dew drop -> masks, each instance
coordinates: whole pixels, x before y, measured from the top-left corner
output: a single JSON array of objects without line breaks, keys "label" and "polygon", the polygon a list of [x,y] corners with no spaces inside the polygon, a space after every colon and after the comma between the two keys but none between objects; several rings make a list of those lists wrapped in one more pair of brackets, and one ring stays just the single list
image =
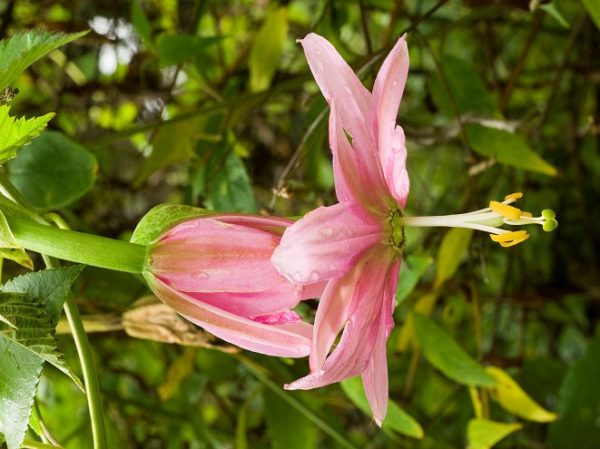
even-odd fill
[{"label": "dew drop", "polygon": [[292,276],[292,280],[295,282],[301,282],[302,280],[302,276],[300,272],[295,272]]},{"label": "dew drop", "polygon": [[209,274],[203,271],[199,271],[195,273],[197,280],[206,280],[210,278]]},{"label": "dew drop", "polygon": [[396,87],[398,83],[398,82],[397,80],[393,80],[392,85],[394,87]]},{"label": "dew drop", "polygon": [[308,280],[312,283],[317,282],[320,278],[320,276],[318,272],[316,271],[312,271],[309,276]]},{"label": "dew drop", "polygon": [[333,272],[337,271],[337,267],[334,263],[330,264],[328,268],[329,268],[329,270]]}]

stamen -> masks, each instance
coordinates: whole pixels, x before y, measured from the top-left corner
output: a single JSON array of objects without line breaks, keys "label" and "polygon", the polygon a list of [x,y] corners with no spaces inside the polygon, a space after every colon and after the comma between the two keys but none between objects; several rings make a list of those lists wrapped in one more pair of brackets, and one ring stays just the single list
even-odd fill
[{"label": "stamen", "polygon": [[523,197],[523,193],[519,192],[515,192],[505,196],[504,200],[507,201],[515,201]]},{"label": "stamen", "polygon": [[498,243],[503,247],[510,247],[522,242],[529,238],[529,234],[524,230],[520,230],[518,231],[508,232],[496,235],[490,235],[490,238],[494,241]]},{"label": "stamen", "polygon": [[544,209],[541,213],[542,216],[545,220],[542,225],[544,231],[546,232],[550,232],[554,230],[558,226],[558,222],[555,217],[556,217],[556,215],[554,211],[550,209]]},{"label": "stamen", "polygon": [[521,210],[512,206],[495,201],[490,201],[489,208],[493,211],[509,219],[514,220],[518,220],[521,216]]}]

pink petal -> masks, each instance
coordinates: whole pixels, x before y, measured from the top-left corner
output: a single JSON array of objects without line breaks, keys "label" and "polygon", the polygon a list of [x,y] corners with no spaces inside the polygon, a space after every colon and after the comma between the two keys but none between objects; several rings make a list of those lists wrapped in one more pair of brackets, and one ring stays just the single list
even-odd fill
[{"label": "pink petal", "polygon": [[357,283],[349,310],[349,318],[338,345],[325,362],[321,370],[313,373],[286,386],[287,389],[310,389],[331,384],[362,373],[366,369],[371,358],[381,327],[387,328],[382,311],[390,307],[384,303],[386,295],[385,291],[389,286],[386,280],[391,275],[390,270],[398,265],[391,263],[394,255],[382,246],[366,255],[363,269]]},{"label": "pink petal", "polygon": [[403,132],[401,128],[396,126],[397,115],[407,78],[409,65],[409,56],[405,38],[403,35],[398,41],[384,62],[377,76],[373,90],[373,95],[377,112],[379,156],[389,190],[394,198],[404,207],[409,188],[409,182],[405,167],[406,151]]},{"label": "pink petal", "polygon": [[164,281],[178,290],[193,292],[255,292],[267,290],[283,282],[282,278],[273,267],[270,260],[273,251],[279,242],[279,237],[268,232],[245,226],[226,223],[212,218],[201,218],[183,223],[168,231],[162,239],[154,245],[151,251],[151,270]]},{"label": "pink petal", "polygon": [[300,284],[306,284],[342,276],[351,268],[362,253],[382,239],[381,224],[356,202],[345,202],[326,207],[321,207],[312,211],[286,230],[279,245],[274,252],[271,260],[279,272],[291,281]]},{"label": "pink petal", "polygon": [[268,355],[284,357],[305,357],[310,351],[311,341],[307,333],[307,328],[297,323],[288,323],[280,325],[274,325],[264,324],[235,315],[213,306],[198,301],[186,294],[178,291],[163,283],[150,273],[146,273],[145,277],[151,289],[161,300],[189,320],[214,335],[242,348]]},{"label": "pink petal", "polygon": [[269,324],[280,324],[293,323],[297,322],[301,320],[300,316],[296,312],[289,310],[285,310],[283,311],[267,315],[258,316],[253,318],[253,320],[260,323]]},{"label": "pink petal", "polygon": [[386,348],[387,339],[394,325],[393,316],[393,310],[395,306],[395,295],[398,278],[398,271],[400,262],[398,260],[391,268],[388,273],[385,286],[381,322],[373,349],[372,354],[366,369],[362,374],[362,378],[363,386],[373,414],[375,421],[380,427],[382,423],[387,411],[389,391],[388,384],[388,374]]},{"label": "pink petal", "polygon": [[358,201],[364,208],[376,210],[385,210],[386,201],[390,195],[379,165],[378,159],[372,151],[363,153],[354,149],[347,137],[341,122],[337,104],[332,101],[329,122],[329,137],[333,158],[334,177],[337,197],[340,202],[349,201]]},{"label": "pink petal", "polygon": [[339,107],[340,119],[345,129],[365,148],[374,148],[375,139],[372,126],[374,118],[373,100],[370,93],[356,76],[351,68],[325,38],[311,32],[303,39],[299,41],[303,46],[310,68],[317,83],[328,102],[334,101]]},{"label": "pink petal", "polygon": [[354,296],[354,292],[363,269],[367,258],[363,257],[350,271],[340,278],[330,280],[320,300],[315,319],[313,343],[311,353],[309,359],[311,372],[320,371],[330,350],[338,335],[342,329],[348,318],[348,310]]}]

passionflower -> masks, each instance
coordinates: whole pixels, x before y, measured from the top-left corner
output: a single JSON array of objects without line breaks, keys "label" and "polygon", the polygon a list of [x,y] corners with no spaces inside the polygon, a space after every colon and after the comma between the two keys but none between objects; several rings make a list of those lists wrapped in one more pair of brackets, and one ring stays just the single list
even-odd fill
[{"label": "passionflower", "polygon": [[[336,195],[339,202],[331,206],[318,208],[287,228],[272,258],[275,267],[289,280],[299,285],[308,285],[321,281],[327,282],[316,312],[309,362],[311,373],[285,387],[289,389],[309,389],[323,386],[361,374],[364,389],[376,422],[380,425],[386,414],[388,399],[388,383],[386,341],[394,325],[392,314],[395,304],[395,294],[405,237],[404,228],[408,226],[438,226],[472,228],[489,233],[492,239],[507,248],[526,240],[529,235],[526,230],[509,231],[502,226],[539,224],[548,232],[557,226],[554,212],[545,209],[538,218],[511,205],[523,195],[519,193],[509,195],[502,201],[492,201],[487,208],[469,213],[436,217],[405,217],[404,209],[409,191],[409,180],[405,164],[407,155],[403,130],[395,122],[407,77],[409,59],[405,37],[400,38],[384,61],[376,78],[372,92],[368,91],[329,42],[316,34],[310,34],[301,40],[311,70],[330,107],[329,126],[329,141],[332,152]],[[343,328],[338,344],[333,346]]]},{"label": "passionflower", "polygon": [[[311,374],[286,386],[290,389],[308,389],[326,385],[360,374],[376,422],[380,425],[387,411],[388,389],[386,342],[394,323],[392,315],[404,236],[401,218],[409,190],[409,181],[405,165],[406,151],[403,129],[395,123],[406,80],[409,62],[405,37],[400,38],[384,62],[376,78],[372,94],[367,90],[330,43],[316,34],[310,34],[301,40],[311,70],[331,109],[329,120],[329,139],[332,152],[336,194],[340,203],[312,211],[287,229],[273,255],[272,261],[281,274],[294,283],[305,285],[320,281],[327,281],[315,318],[312,346],[309,359]],[[329,353],[342,327],[343,333],[335,349]]]},{"label": "passionflower", "polygon": [[287,219],[236,214],[219,214],[190,219],[178,224],[164,232],[149,248],[147,268],[144,275],[150,287],[158,298],[192,322],[218,337],[242,348],[272,356],[301,357],[308,355],[311,346],[312,326],[302,321],[292,309],[302,300],[320,295],[323,286],[315,285],[299,286],[288,281],[275,270],[270,261],[274,249],[278,245],[283,232],[292,222]]}]

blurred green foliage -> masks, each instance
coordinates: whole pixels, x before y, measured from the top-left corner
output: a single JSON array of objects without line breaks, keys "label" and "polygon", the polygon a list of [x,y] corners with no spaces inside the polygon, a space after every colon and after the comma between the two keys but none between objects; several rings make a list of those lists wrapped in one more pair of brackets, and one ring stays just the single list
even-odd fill
[{"label": "blurred green foliage", "polygon": [[[477,209],[513,191],[526,192],[520,206],[535,213],[548,206],[557,211],[560,225],[552,235],[531,229],[531,238],[517,247],[502,250],[484,235],[409,228],[398,296],[397,326],[389,342],[390,393],[395,407],[381,431],[364,412],[364,398],[355,380],[315,391],[287,393],[281,386],[307,372],[306,360],[280,360],[237,352],[209,338],[211,348],[179,346],[129,337],[120,318],[149,293],[141,280],[130,275],[86,268],[73,288],[95,349],[110,448],[404,448],[437,449],[464,447],[583,449],[598,447],[599,406],[600,224],[599,86],[600,78],[600,7],[596,1],[462,0],[287,0],[132,0],[128,1],[0,0],[0,38],[37,28],[68,33],[92,30],[63,48],[71,38],[57,39],[52,51],[15,79],[11,76],[39,56],[33,40],[30,52],[0,64],[1,78],[19,91],[10,102],[12,117],[38,117],[54,112],[48,132],[23,149],[5,171],[28,201],[41,210],[58,212],[73,229],[127,240],[139,219],[154,205],[169,202],[229,211],[298,216],[318,206],[335,202],[327,135],[326,104],[317,89],[296,40],[313,30],[328,38],[370,87],[383,57],[402,33],[407,32],[412,66],[398,119],[407,136],[411,191],[406,213],[417,215],[456,213]],[[64,448],[89,448],[91,440],[85,397],[72,380],[49,365],[43,370],[27,440],[57,441]],[[559,414],[558,420],[546,425],[507,407],[502,386],[488,386],[490,364],[515,380],[538,406]],[[57,340],[69,366],[79,367],[72,339],[66,334]],[[13,262],[4,263],[4,278],[23,273]],[[301,312],[313,316],[316,302],[305,302]],[[162,335],[156,323],[149,333]]]}]

